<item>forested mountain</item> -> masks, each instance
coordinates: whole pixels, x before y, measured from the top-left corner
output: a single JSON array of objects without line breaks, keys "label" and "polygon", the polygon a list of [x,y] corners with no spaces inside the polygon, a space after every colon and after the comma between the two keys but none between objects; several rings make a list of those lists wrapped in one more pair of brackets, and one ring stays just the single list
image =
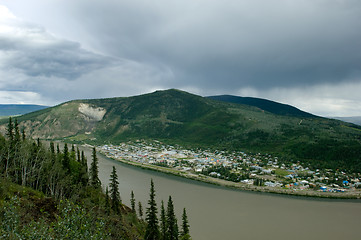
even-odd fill
[{"label": "forested mountain", "polygon": [[361,116],[357,116],[353,117],[334,117],[332,118],[347,122],[359,125],[361,126]]},{"label": "forested mountain", "polygon": [[229,95],[221,95],[217,96],[209,96],[208,98],[216,100],[225,102],[241,104],[246,105],[253,106],[268,112],[278,115],[298,117],[305,118],[315,118],[316,116],[306,112],[300,110],[292,106],[285,104],[283,104],[269,100],[257,98],[249,97],[241,97]]},{"label": "forested mountain", "polygon": [[267,108],[267,103],[259,107],[242,104],[219,101],[172,89],[133,97],[71,101],[57,106],[18,117],[21,126],[28,135],[45,139],[64,138],[74,141],[85,141],[99,143],[117,143],[130,139],[155,139],[187,146],[268,153],[291,160],[309,162],[316,167],[339,168],[355,171],[361,171],[361,127],[356,125],[340,121],[313,116],[289,106],[284,106],[272,102],[270,106],[281,106],[278,110],[273,107]]}]

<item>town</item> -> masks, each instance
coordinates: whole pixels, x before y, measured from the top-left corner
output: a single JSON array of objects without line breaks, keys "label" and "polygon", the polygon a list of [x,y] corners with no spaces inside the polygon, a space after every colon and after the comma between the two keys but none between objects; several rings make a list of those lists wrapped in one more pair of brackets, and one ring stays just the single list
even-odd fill
[{"label": "town", "polygon": [[173,173],[181,173],[182,176],[187,176],[194,179],[203,180],[207,182],[220,183],[230,182],[234,184],[220,184],[252,190],[266,189],[275,191],[281,190],[285,193],[307,191],[320,193],[324,192],[331,193],[352,193],[357,195],[361,195],[361,177],[360,173],[354,173],[350,174],[340,170],[324,169],[313,169],[309,166],[304,166],[300,163],[293,163],[282,161],[275,157],[268,154],[247,154],[243,152],[231,152],[194,149],[184,149],[179,146],[166,145],[156,140],[149,141],[141,140],[136,140],[138,141],[122,143],[116,146],[110,145],[97,146],[97,149],[108,157],[117,160],[136,165],[140,165],[145,167],[156,166],[159,171],[166,169],[171,169]]}]

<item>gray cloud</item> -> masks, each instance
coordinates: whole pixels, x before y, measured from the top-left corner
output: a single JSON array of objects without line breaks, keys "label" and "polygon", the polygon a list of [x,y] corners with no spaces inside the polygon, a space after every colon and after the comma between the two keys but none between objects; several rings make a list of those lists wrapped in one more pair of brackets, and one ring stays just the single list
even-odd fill
[{"label": "gray cloud", "polygon": [[[123,1],[107,0],[99,1],[91,0],[63,1],[58,0],[45,4],[43,0],[24,1],[16,0],[3,0],[15,14],[73,41],[62,40],[46,33],[45,29],[32,25],[24,27],[26,35],[9,34],[0,36],[0,66],[6,78],[0,78],[0,87],[37,92],[48,99],[67,100],[77,98],[88,98],[135,95],[157,89],[180,88],[202,95],[221,94],[241,94],[267,98],[293,104],[316,114],[337,111],[346,115],[361,114],[356,105],[361,101],[360,97],[346,93],[351,89],[359,89],[361,81],[361,2],[357,0],[340,1],[320,0],[290,1],[286,0],[232,0],[224,1],[206,0],[180,1],[155,0]],[[338,89],[345,91],[339,94]]]},{"label": "gray cloud", "polygon": [[131,94],[138,94],[146,89],[150,91],[162,87],[164,79],[171,80],[173,76],[172,71],[162,64],[155,64],[149,65],[144,63],[117,57],[111,57],[86,50],[77,42],[60,39],[37,25],[27,23],[16,17],[6,8],[0,5],[0,102],[24,102],[29,103],[29,99],[33,99],[33,103],[53,104],[77,98],[92,98],[122,96],[127,96]]},{"label": "gray cloud", "polygon": [[0,34],[0,50],[1,54],[0,61],[0,66],[4,69],[19,71],[27,76],[36,77],[44,76],[47,77],[55,77],[64,78],[69,80],[73,80],[88,72],[107,66],[111,64],[110,58],[87,51],[81,48],[80,44],[70,41],[57,39],[48,33],[42,28],[32,25],[26,24],[18,20],[11,28],[11,31]]},{"label": "gray cloud", "polygon": [[194,84],[198,87],[207,87],[231,89],[249,86],[259,88],[312,85],[329,82],[349,81],[361,77],[361,55],[359,51],[361,47],[361,30],[361,7],[361,1],[327,1],[323,0],[309,1],[204,1],[206,0],[174,2],[158,0],[154,1],[100,1],[90,4],[86,0],[69,3],[76,13],[71,16],[77,21],[84,21],[83,25],[90,33],[99,35],[98,44],[104,52],[132,59],[167,64],[174,72],[177,79],[182,83]]}]

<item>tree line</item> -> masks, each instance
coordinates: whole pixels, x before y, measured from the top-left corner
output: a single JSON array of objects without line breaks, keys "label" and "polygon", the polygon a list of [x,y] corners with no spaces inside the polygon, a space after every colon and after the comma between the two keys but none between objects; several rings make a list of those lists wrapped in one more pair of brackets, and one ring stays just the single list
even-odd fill
[{"label": "tree line", "polygon": [[6,132],[6,138],[0,135],[0,173],[4,178],[20,185],[29,187],[42,192],[47,195],[59,200],[71,197],[78,193],[88,185],[89,181],[89,177],[87,165],[87,160],[83,152],[81,152],[73,146],[69,149],[67,144],[64,145],[63,151],[60,151],[59,145],[55,146],[53,142],[50,143],[50,147],[46,147],[39,139],[36,141],[26,138],[24,130],[20,133],[17,119],[14,123],[10,117]]},{"label": "tree line", "polygon": [[[174,210],[174,206],[173,201],[171,196],[169,196],[167,206],[167,210],[165,210],[163,199],[161,202],[160,216],[159,220],[157,216],[158,211],[157,206],[155,199],[155,190],[153,180],[151,181],[150,193],[148,203],[148,207],[146,210],[146,219],[147,225],[145,235],[145,240],[154,240],[158,239],[167,240],[176,240],[180,239],[185,240],[191,239],[189,231],[189,224],[187,215],[185,207],[183,209],[181,231],[179,231],[177,221]],[[141,216],[142,211],[141,205],[139,205],[139,215]]]},{"label": "tree line", "polygon": [[[106,215],[121,218],[123,213],[126,213],[128,208],[122,204],[119,189],[118,175],[114,166],[110,175],[110,184],[105,189],[105,194],[101,187],[101,182],[98,175],[99,173],[98,160],[95,147],[92,150],[92,160],[88,170],[87,159],[83,151],[73,145],[69,148],[67,142],[61,151],[59,144],[55,145],[52,141],[48,148],[38,139],[35,141],[26,137],[24,130],[20,131],[18,122],[10,117],[6,131],[6,137],[0,135],[0,177],[8,181],[40,191],[58,201],[69,199],[75,202],[81,202],[85,203],[87,198],[94,205],[98,205],[99,209],[104,209]],[[150,197],[146,211],[144,239],[191,239],[189,233],[189,225],[185,208],[182,217],[182,229],[178,232],[178,225],[174,210],[173,200],[170,195],[166,211],[162,200],[159,222],[157,215],[158,211],[155,200],[155,193],[153,181],[151,181]],[[138,201],[138,216],[135,207],[135,197],[133,191],[131,193],[131,211],[135,218],[133,221],[136,225],[143,220],[143,205]],[[116,239],[123,235],[116,235],[119,228],[115,227],[110,229],[111,233],[110,236]]]}]

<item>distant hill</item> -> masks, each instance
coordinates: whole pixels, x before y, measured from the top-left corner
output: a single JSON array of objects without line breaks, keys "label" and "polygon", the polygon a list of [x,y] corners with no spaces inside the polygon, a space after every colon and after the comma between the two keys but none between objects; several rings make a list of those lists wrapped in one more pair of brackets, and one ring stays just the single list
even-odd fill
[{"label": "distant hill", "polygon": [[10,116],[21,115],[39,110],[46,108],[47,108],[47,106],[35,105],[17,104],[0,104],[0,117],[5,116]]},{"label": "distant hill", "polygon": [[[237,150],[272,154],[289,160],[309,162],[320,168],[343,168],[361,172],[361,127],[350,123],[313,116],[287,105],[279,104],[266,100],[258,100],[262,105],[238,104],[220,101],[173,89],[131,97],[85,100],[75,100],[18,117],[20,127],[24,127],[27,134],[35,138],[52,139],[61,139],[66,138],[73,141],[84,141],[94,144],[111,143],[115,144],[132,139],[155,139],[172,144],[178,144],[188,147],[198,147],[225,150]],[[0,128],[4,132],[7,121],[3,119]]]},{"label": "distant hill", "polygon": [[254,106],[268,112],[279,115],[288,116],[290,116],[308,118],[316,117],[315,115],[302,111],[299,109],[295,107],[285,104],[283,104],[269,100],[259,98],[247,97],[243,97],[228,95],[220,95],[218,96],[209,96],[208,98],[220,101],[239,104]]},{"label": "distant hill", "polygon": [[347,122],[359,125],[361,126],[361,116],[356,116],[352,117],[334,117],[332,118]]}]

